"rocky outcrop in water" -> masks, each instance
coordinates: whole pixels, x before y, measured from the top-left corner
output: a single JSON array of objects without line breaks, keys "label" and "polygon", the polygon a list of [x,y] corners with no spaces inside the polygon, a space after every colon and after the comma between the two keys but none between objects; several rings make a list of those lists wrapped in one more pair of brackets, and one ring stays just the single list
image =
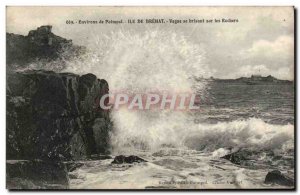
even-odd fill
[{"label": "rocky outcrop in water", "polygon": [[242,150],[232,153],[226,155],[220,158],[223,158],[227,160],[228,160],[234,164],[241,165],[247,160],[249,160],[249,156],[253,155],[252,154],[250,151]]},{"label": "rocky outcrop in water", "polygon": [[266,174],[265,183],[268,184],[276,184],[286,186],[294,186],[295,184],[294,185],[294,180],[284,175],[279,171],[278,170],[274,170],[270,172],[269,171],[267,175]]},{"label": "rocky outcrop in water", "polygon": [[[237,151],[226,155],[220,158],[228,159],[231,163],[250,169],[269,169],[275,167],[279,167],[287,169],[294,168],[294,160],[288,156],[280,156],[276,155],[271,151],[253,151],[245,149],[241,149]],[[266,177],[264,183],[267,184],[274,184],[286,186],[294,186],[293,173],[288,173],[284,176],[279,170],[269,171]]]},{"label": "rocky outcrop in water", "polygon": [[112,164],[121,164],[126,163],[130,164],[135,163],[147,162],[147,161],[137,156],[132,155],[130,156],[118,155],[120,156],[116,156],[112,162]]},{"label": "rocky outcrop in water", "polygon": [[[238,165],[249,168],[253,169],[273,167],[279,167],[277,166],[285,167],[289,169],[294,167],[294,160],[293,156],[276,154],[271,150],[259,150],[243,149],[239,149],[239,150],[226,155],[220,158],[222,158],[228,160],[232,163]],[[290,151],[291,154],[294,151]]]},{"label": "rocky outcrop in water", "polygon": [[69,73],[56,73],[48,71],[27,71],[25,72],[12,72],[7,74],[7,159],[20,159],[25,160],[40,159],[48,161],[56,161],[82,159],[94,154],[107,154],[109,147],[108,143],[110,126],[109,112],[101,109],[99,106],[99,100],[104,94],[108,93],[108,83],[104,80],[98,79],[92,74],[88,74],[80,76]]},{"label": "rocky outcrop in water", "polygon": [[66,167],[62,162],[56,162],[35,160],[29,161],[17,161],[11,160],[6,163],[7,188],[12,189],[67,189],[68,187],[69,180]]},{"label": "rocky outcrop in water", "polygon": [[[72,43],[72,40],[68,40],[52,33],[52,26],[42,26],[34,30],[30,31],[27,36],[19,35],[11,33],[6,33],[6,57],[7,69],[23,68],[27,66],[31,62],[37,61],[41,62],[43,60],[47,62],[58,59],[64,59],[60,63],[61,68],[63,68],[63,62],[73,57],[85,52],[85,47],[77,46]],[[64,55],[61,54],[64,52]]]}]

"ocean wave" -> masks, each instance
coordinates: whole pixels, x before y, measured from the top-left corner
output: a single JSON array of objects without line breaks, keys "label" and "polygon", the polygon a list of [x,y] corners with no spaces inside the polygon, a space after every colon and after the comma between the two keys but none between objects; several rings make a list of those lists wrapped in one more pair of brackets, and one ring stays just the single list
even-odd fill
[{"label": "ocean wave", "polygon": [[[76,59],[64,62],[66,67],[63,71],[72,72],[80,74],[93,73],[99,77],[107,80],[111,90],[125,90],[132,93],[143,93],[150,89],[156,89],[174,91],[193,91],[204,96],[208,87],[205,81],[196,81],[190,78],[209,76],[214,70],[210,70],[205,61],[205,48],[192,42],[186,37],[179,33],[159,29],[157,30],[148,30],[142,33],[125,31],[113,32],[107,35],[95,36],[88,47],[90,52]],[[137,150],[158,150],[163,147],[185,148],[211,152],[221,148],[227,149],[239,147],[283,152],[294,150],[294,126],[290,124],[281,125],[269,124],[258,118],[252,118],[208,124],[202,122],[195,124],[194,117],[187,112],[171,112],[166,110],[152,111],[139,111],[133,112],[121,109],[110,113],[114,128],[111,134],[112,153],[132,153]]]},{"label": "ocean wave", "polygon": [[294,148],[294,125],[290,124],[284,125],[280,125],[270,124],[265,122],[261,119],[255,118],[251,118],[246,120],[238,120],[230,122],[220,122],[216,124],[198,124],[185,138],[184,145],[192,149],[202,150],[209,151],[213,151],[222,148],[232,149],[237,148],[246,148],[256,150],[268,150],[281,153],[286,152],[292,151]]},{"label": "ocean wave", "polygon": [[[229,151],[233,151],[241,148],[245,148],[250,150],[269,151],[280,154],[293,152],[294,148],[294,125],[291,124],[283,125],[268,124],[261,119],[256,118],[252,118],[245,120],[238,120],[230,122],[219,122],[216,124],[195,124],[187,120],[183,122],[180,113],[176,115],[180,120],[174,118],[175,114],[171,114],[169,119],[163,122],[156,124],[150,121],[148,124],[142,123],[137,126],[139,119],[135,122],[127,123],[133,125],[130,127],[128,126],[121,129],[112,136],[113,151],[116,153],[122,153],[127,152],[132,153],[136,150],[145,150],[158,151],[162,148],[180,148],[208,152],[214,152],[218,155],[217,149],[222,149],[221,153],[226,155]],[[126,129],[130,129],[130,131],[126,131]],[[177,122],[182,122],[181,125]]]}]

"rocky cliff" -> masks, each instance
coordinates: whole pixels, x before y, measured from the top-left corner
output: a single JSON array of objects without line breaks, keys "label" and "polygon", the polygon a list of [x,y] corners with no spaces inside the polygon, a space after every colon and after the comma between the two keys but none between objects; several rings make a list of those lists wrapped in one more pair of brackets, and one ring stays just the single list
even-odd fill
[{"label": "rocky cliff", "polygon": [[[88,159],[96,159],[107,158],[106,154],[109,153],[109,134],[111,127],[109,111],[99,108],[99,99],[109,91],[108,83],[92,74],[88,74],[80,76],[72,73],[57,73],[40,69],[45,69],[44,64],[48,65],[48,69],[61,71],[64,67],[64,62],[85,52],[85,48],[73,45],[71,41],[53,34],[51,26],[42,26],[30,32],[25,36],[7,33],[6,37],[7,49],[6,114],[6,151],[7,160],[6,165],[7,189],[68,189],[69,173],[81,164],[75,160]],[[59,64],[60,69],[51,65]],[[32,68],[31,64],[37,65]]]},{"label": "rocky cliff", "polygon": [[95,75],[91,74],[80,76],[69,73],[58,73],[47,71],[39,71],[34,70],[23,72],[10,72],[7,76],[7,159],[20,159],[24,160],[38,159],[56,161],[78,159],[86,158],[94,154],[104,154],[108,152],[109,147],[108,143],[110,124],[109,115],[108,111],[102,110],[97,103],[102,96],[108,92],[108,85],[105,80],[97,79]]},{"label": "rocky cliff", "polygon": [[11,33],[6,33],[6,57],[7,69],[25,68],[29,64],[33,62],[39,61],[39,62],[43,61],[48,62],[59,59],[63,59],[60,62],[61,68],[65,67],[64,66],[63,62],[81,54],[85,52],[85,48],[81,46],[77,46],[72,43],[72,40],[68,40],[52,33],[52,26],[42,26],[34,30],[30,31],[27,36],[19,35]]}]

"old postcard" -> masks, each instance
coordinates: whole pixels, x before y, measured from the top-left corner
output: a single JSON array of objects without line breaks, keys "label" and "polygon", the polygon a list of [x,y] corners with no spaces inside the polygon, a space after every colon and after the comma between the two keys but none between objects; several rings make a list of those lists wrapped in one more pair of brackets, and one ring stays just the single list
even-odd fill
[{"label": "old postcard", "polygon": [[7,6],[6,11],[6,106],[6,185],[8,189],[113,189],[177,190],[198,189],[295,189],[295,99],[294,48],[294,7],[37,7]]}]

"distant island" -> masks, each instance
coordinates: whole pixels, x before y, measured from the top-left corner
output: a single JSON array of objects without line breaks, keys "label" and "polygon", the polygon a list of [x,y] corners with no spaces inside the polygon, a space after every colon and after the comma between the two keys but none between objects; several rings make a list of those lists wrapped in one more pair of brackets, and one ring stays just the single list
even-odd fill
[{"label": "distant island", "polygon": [[221,79],[212,77],[208,78],[196,78],[196,80],[200,81],[205,80],[211,82],[216,82],[235,83],[244,83],[249,85],[266,84],[276,83],[281,84],[292,84],[293,82],[294,81],[286,80],[281,80],[274,77],[270,75],[265,77],[260,75],[251,75],[251,77],[242,77],[235,79]]}]

